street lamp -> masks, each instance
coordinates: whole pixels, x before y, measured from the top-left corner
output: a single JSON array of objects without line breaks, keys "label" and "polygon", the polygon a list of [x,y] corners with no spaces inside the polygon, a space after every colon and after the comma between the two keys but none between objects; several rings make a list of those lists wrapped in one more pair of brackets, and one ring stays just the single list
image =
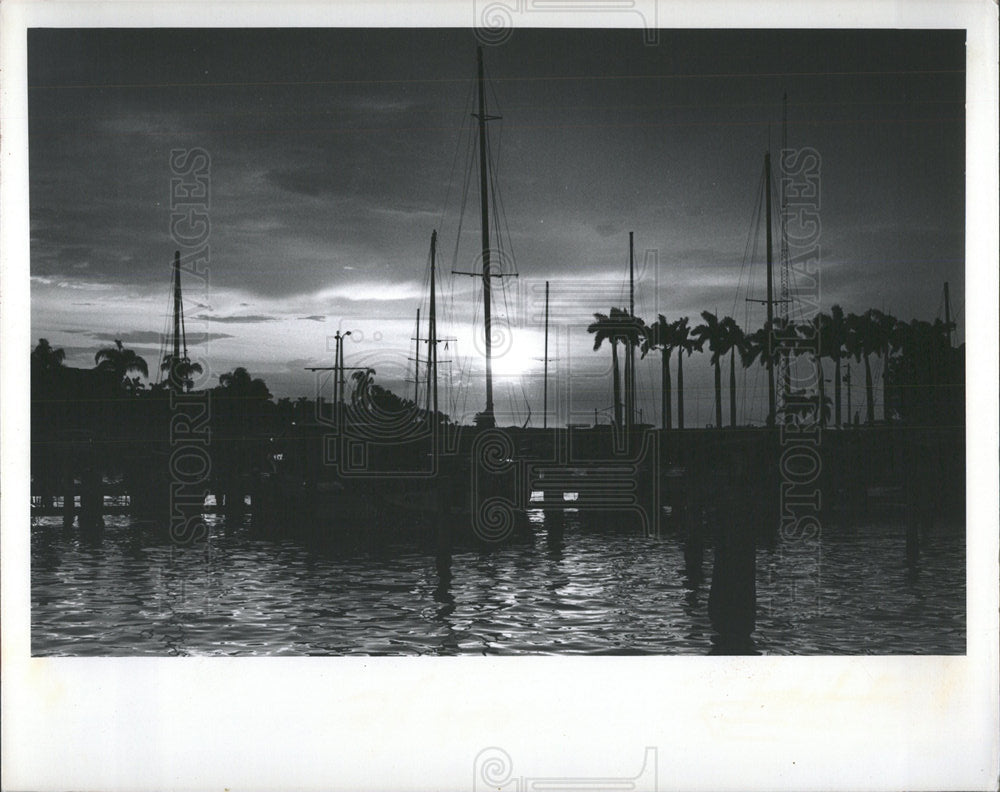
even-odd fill
[{"label": "street lamp", "polygon": [[346,337],[351,335],[351,330],[342,334],[339,330],[335,332],[335,400],[335,409],[340,410],[339,405],[343,403],[345,385],[343,351],[343,341]]}]

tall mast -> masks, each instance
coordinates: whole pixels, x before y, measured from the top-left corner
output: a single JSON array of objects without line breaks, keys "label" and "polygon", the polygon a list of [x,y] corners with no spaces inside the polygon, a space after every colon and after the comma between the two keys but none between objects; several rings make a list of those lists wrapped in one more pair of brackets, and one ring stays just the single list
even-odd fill
[{"label": "tall mast", "polygon": [[346,399],[346,388],[344,362],[344,354],[343,349],[346,334],[341,336],[339,343],[338,365],[339,369],[339,391],[340,411],[342,417],[343,415],[343,410]]},{"label": "tall mast", "polygon": [[438,409],[437,371],[437,354],[435,277],[436,241],[436,230],[434,230],[431,237],[430,260],[430,293],[429,314],[427,391],[426,398],[428,416],[436,416]]},{"label": "tall mast", "polygon": [[549,341],[549,281],[546,281],[545,287],[545,342],[544,346],[543,409],[543,428],[547,428],[547,404],[548,382],[548,363],[549,357],[548,353]]},{"label": "tall mast", "polygon": [[178,365],[181,359],[181,311],[182,299],[180,269],[180,252],[176,250],[173,265],[174,294],[173,299],[173,346],[171,362],[168,374],[169,386],[181,390],[183,385],[180,381]]},{"label": "tall mast", "polygon": [[420,309],[418,306],[416,314],[416,350],[415,363],[414,386],[414,404],[418,406],[419,384],[419,366],[420,360],[419,356],[420,342]]},{"label": "tall mast", "polygon": [[[628,384],[627,415],[626,424],[630,429],[633,424],[635,416],[635,375],[634,344],[629,336],[628,345]],[[634,232],[629,231],[629,316],[634,319]]]},{"label": "tall mast", "polygon": [[634,317],[634,232],[630,231],[629,234],[629,278],[630,292],[629,313],[631,317]]},{"label": "tall mast", "polygon": [[334,417],[339,427],[340,380],[340,359],[341,337],[339,329],[335,334],[335,348],[333,372],[333,405]]},{"label": "tall mast", "polygon": [[[785,320],[784,324],[787,329],[789,316],[789,255],[787,229],[787,197],[785,191],[785,178],[780,178],[779,183],[780,211],[779,223],[780,236],[780,316]],[[789,398],[790,390],[790,366],[789,351],[784,348],[780,363],[782,386],[782,403],[786,404]],[[784,153],[787,149],[787,93],[783,93],[782,106],[782,150],[779,156],[779,162],[784,162]]]},{"label": "tall mast", "polygon": [[173,336],[173,358],[175,362],[180,360],[181,326],[181,304],[182,298],[180,272],[180,260],[179,251],[175,251],[175,256],[173,265],[174,275],[174,293],[173,316],[174,331]]},{"label": "tall mast", "polygon": [[776,409],[775,398],[775,387],[772,350],[774,329],[773,296],[773,259],[771,205],[771,177],[770,154],[769,149],[765,154],[764,168],[765,172],[766,235],[767,276],[767,323],[768,327],[767,338],[768,402],[769,411],[767,421],[768,426],[773,426],[775,422]]},{"label": "tall mast", "polygon": [[492,370],[491,299],[490,245],[486,137],[486,127],[487,119],[485,102],[483,58],[481,45],[477,47],[478,114],[481,224],[483,272],[484,322],[486,379],[486,403],[482,422],[485,427],[495,426],[494,412]]}]

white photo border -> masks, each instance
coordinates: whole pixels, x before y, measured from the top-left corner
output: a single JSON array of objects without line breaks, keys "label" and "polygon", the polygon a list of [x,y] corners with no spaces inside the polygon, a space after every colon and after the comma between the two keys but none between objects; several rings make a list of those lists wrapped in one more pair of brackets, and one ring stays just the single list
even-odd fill
[{"label": "white photo border", "polygon": [[[2,499],[2,754],[5,789],[469,789],[479,752],[496,746],[512,758],[513,770],[497,781],[506,789],[528,785],[526,779],[635,778],[647,746],[656,748],[655,789],[996,789],[998,770],[998,447],[998,264],[997,5],[989,0],[962,2],[658,2],[659,27],[813,27],[964,28],[967,32],[966,314],[968,346],[968,639],[966,656],[950,657],[336,658],[47,659],[30,657],[28,363],[30,345],[26,47],[28,27],[471,27],[474,0],[444,3],[72,2],[35,3],[24,1],[0,5],[2,86],[0,176],[0,387]],[[556,16],[557,26],[587,27],[607,24],[600,11]]]}]

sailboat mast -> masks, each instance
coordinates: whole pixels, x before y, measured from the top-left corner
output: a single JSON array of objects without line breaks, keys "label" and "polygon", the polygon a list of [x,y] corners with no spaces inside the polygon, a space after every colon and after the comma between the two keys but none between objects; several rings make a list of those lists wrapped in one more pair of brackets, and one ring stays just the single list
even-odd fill
[{"label": "sailboat mast", "polygon": [[[629,428],[633,425],[635,416],[635,393],[636,389],[635,370],[635,361],[634,357],[635,347],[629,336],[628,345],[628,377],[629,395],[627,407],[627,419],[626,423]],[[629,316],[634,319],[634,232],[629,231]]]},{"label": "sailboat mast", "polygon": [[630,294],[629,311],[630,317],[634,317],[634,232],[630,231],[629,234],[629,276]]},{"label": "sailboat mast", "polygon": [[766,232],[767,324],[768,328],[767,335],[768,404],[769,410],[767,421],[768,426],[774,425],[776,412],[773,355],[774,316],[773,307],[773,259],[771,189],[771,175],[770,152],[766,151],[764,160],[765,180]]},{"label": "sailboat mast", "polygon": [[548,352],[549,346],[549,281],[546,281],[545,288],[545,335],[544,350],[543,403],[543,429],[547,427],[547,415],[548,373],[548,364],[549,356]]},{"label": "sailboat mast", "polygon": [[435,275],[436,269],[436,230],[434,230],[431,237],[430,260],[430,291],[429,314],[427,391],[426,398],[427,411],[429,416],[436,416],[438,409],[437,371],[437,355]]},{"label": "sailboat mast", "polygon": [[[784,326],[788,328],[790,298],[789,269],[789,253],[787,229],[788,212],[787,207],[787,197],[785,189],[785,178],[780,178],[779,183],[780,209],[779,221],[780,235],[780,315],[784,321]],[[784,349],[781,356],[780,367],[782,383],[782,404],[787,404],[790,396],[790,353],[788,349]],[[784,153],[787,149],[787,93],[783,93],[782,106],[782,147],[778,162],[783,162]]]},{"label": "sailboat mast", "polygon": [[341,421],[343,417],[343,410],[346,400],[346,389],[343,346],[346,334],[341,336],[338,347],[338,368],[339,384],[338,397]]},{"label": "sailboat mast", "polygon": [[414,382],[414,405],[418,405],[419,389],[419,369],[420,359],[419,355],[420,343],[420,309],[418,306],[416,313],[416,336],[415,340],[416,348]]},{"label": "sailboat mast", "polygon": [[483,416],[483,425],[489,427],[495,426],[494,413],[492,371],[491,299],[490,247],[486,135],[486,125],[487,121],[484,88],[484,76],[482,48],[477,46],[478,113],[481,224],[483,273],[484,321],[486,379],[486,404]]},{"label": "sailboat mast", "polygon": [[173,346],[171,363],[168,376],[170,386],[180,389],[178,365],[180,361],[181,337],[181,309],[182,299],[180,269],[180,252],[176,250],[173,265],[174,294],[173,301]]}]

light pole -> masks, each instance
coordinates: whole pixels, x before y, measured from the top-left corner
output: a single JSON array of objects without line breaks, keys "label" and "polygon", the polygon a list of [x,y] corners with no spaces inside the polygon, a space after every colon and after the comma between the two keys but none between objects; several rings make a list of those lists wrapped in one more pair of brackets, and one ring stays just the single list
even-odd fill
[{"label": "light pole", "polygon": [[335,385],[334,409],[337,410],[338,416],[342,414],[342,405],[344,397],[345,384],[344,373],[343,346],[343,341],[346,337],[351,335],[351,330],[341,334],[339,330],[335,334]]}]

